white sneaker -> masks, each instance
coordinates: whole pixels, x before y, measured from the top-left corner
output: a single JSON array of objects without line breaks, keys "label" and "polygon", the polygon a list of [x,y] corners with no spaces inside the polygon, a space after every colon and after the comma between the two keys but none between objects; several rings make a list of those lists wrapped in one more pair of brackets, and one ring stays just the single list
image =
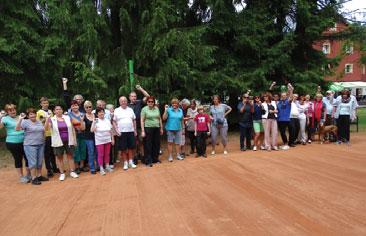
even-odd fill
[{"label": "white sneaker", "polygon": [[106,175],[106,172],[102,169],[100,169],[100,173],[102,176]]},{"label": "white sneaker", "polygon": [[213,152],[212,150],[211,155],[215,155],[216,154],[214,150]]},{"label": "white sneaker", "polygon": [[168,161],[171,162],[173,161],[173,157],[171,155],[168,157]]},{"label": "white sneaker", "polygon": [[109,166],[110,167],[106,167],[105,170],[108,172],[113,172],[113,169]]},{"label": "white sneaker", "polygon": [[281,149],[284,150],[288,150],[290,147],[287,145],[283,145]]},{"label": "white sneaker", "polygon": [[66,177],[67,176],[63,173],[61,173],[59,179],[60,181],[64,181]]},{"label": "white sneaker", "polygon": [[134,169],[138,167],[131,161],[130,163],[129,161],[129,167]]},{"label": "white sneaker", "polygon": [[116,163],[120,163],[120,160],[118,159],[117,158]]},{"label": "white sneaker", "polygon": [[128,163],[126,162],[124,162],[123,170],[128,170]]},{"label": "white sneaker", "polygon": [[109,165],[110,170],[111,169],[114,169],[114,165]]},{"label": "white sneaker", "polygon": [[225,149],[223,153],[225,155],[227,155],[228,153]]},{"label": "white sneaker", "polygon": [[266,150],[266,147],[263,145],[261,145],[260,148],[262,150]]},{"label": "white sneaker", "polygon": [[184,160],[184,159],[181,155],[177,155],[177,160]]},{"label": "white sneaker", "polygon": [[78,178],[79,177],[73,170],[71,173],[70,171],[70,176],[73,178]]},{"label": "white sneaker", "polygon": [[253,151],[257,151],[257,146],[253,146]]},{"label": "white sneaker", "polygon": [[278,147],[276,145],[275,147],[274,145],[273,150],[278,151]]},{"label": "white sneaker", "polygon": [[23,183],[29,183],[30,182],[27,176],[23,176],[21,177],[20,178],[20,182]]}]

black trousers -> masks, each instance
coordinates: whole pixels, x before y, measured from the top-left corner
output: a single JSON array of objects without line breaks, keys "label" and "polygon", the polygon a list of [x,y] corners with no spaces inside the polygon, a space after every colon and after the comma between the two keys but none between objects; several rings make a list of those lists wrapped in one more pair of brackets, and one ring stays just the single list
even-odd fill
[{"label": "black trousers", "polygon": [[193,134],[196,132],[192,131],[187,131],[188,135],[188,136],[190,140],[191,151],[194,152],[196,148],[197,144],[196,136]]},{"label": "black trousers", "polygon": [[286,128],[288,128],[290,131],[289,125],[290,127],[290,122],[286,121],[278,121],[278,127],[280,132],[281,138],[283,142],[283,145],[287,145],[288,144],[288,140],[286,132]]},{"label": "black trousers", "polygon": [[23,143],[8,143],[7,141],[6,146],[7,148],[11,153],[14,159],[15,164],[15,168],[22,168],[23,166],[23,159],[24,157],[26,167],[28,167],[28,162],[24,152]]},{"label": "black trousers", "polygon": [[118,154],[118,145],[116,144],[117,140],[117,137],[119,136],[114,136],[115,144],[116,145],[111,146],[110,155],[110,160],[109,164],[111,165],[115,165],[114,164],[116,161]]},{"label": "black trousers", "polygon": [[45,143],[44,156],[45,164],[46,168],[48,171],[52,171],[56,172],[57,170],[57,166],[53,149],[51,145],[51,137],[46,137]]},{"label": "black trousers", "polygon": [[343,142],[345,141],[349,142],[350,140],[350,115],[339,115],[339,118],[337,119],[338,135],[338,140]]},{"label": "black trousers", "polygon": [[152,127],[154,128],[149,127],[145,127],[145,135],[146,135],[144,139],[144,148],[145,164],[149,165],[153,163],[155,163],[159,161],[160,141],[160,128],[158,127]]},{"label": "black trousers", "polygon": [[244,127],[240,126],[240,148],[243,149],[244,147],[244,139],[246,142],[246,148],[248,149],[252,148],[251,147],[252,131],[253,127]]},{"label": "black trousers", "polygon": [[197,143],[196,142],[197,154],[198,156],[202,156],[206,154],[206,146],[207,132],[205,131],[197,131],[197,135],[196,139]]},{"label": "black trousers", "polygon": [[298,118],[292,118],[290,119],[289,130],[289,144],[295,144],[297,138],[299,133],[300,127],[300,123]]}]

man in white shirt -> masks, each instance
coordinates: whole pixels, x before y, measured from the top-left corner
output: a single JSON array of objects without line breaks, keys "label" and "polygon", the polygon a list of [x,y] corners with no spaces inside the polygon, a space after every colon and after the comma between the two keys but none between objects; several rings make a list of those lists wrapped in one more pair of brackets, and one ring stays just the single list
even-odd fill
[{"label": "man in white shirt", "polygon": [[[97,100],[96,104],[96,108],[100,108],[104,109],[104,114],[105,112],[104,118],[109,119],[107,120],[111,120],[111,112],[107,109],[106,108],[106,102],[103,100]],[[95,114],[95,110],[93,110],[92,113]]]},{"label": "man in white shirt", "polygon": [[135,139],[137,135],[136,124],[136,117],[134,111],[128,107],[128,100],[124,95],[119,98],[120,107],[114,110],[113,121],[113,126],[114,126],[118,136],[117,141],[118,148],[121,152],[122,157],[124,161],[124,165],[123,169],[127,171],[129,167],[136,168],[136,166],[133,162],[133,152],[136,146]]}]

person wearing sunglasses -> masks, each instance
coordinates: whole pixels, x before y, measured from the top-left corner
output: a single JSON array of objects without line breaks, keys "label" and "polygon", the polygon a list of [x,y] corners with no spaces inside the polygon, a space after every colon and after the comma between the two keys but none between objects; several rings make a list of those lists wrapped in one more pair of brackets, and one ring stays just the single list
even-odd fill
[{"label": "person wearing sunglasses", "polygon": [[85,111],[86,111],[84,120],[85,124],[84,136],[87,152],[88,158],[88,162],[91,174],[96,174],[96,163],[95,142],[95,134],[91,130],[92,125],[95,119],[95,114],[93,114],[92,109],[93,109],[92,102],[88,100],[84,102],[84,107]]},{"label": "person wearing sunglasses", "polygon": [[[242,101],[238,104],[237,108],[239,112],[240,116],[239,120],[240,134],[240,150],[242,151],[246,151],[247,149],[251,150],[251,141],[253,125],[254,101],[250,99],[248,94],[244,94],[242,97]],[[244,141],[246,141],[246,145],[244,145]]]},{"label": "person wearing sunglasses", "polygon": [[155,99],[152,95],[147,98],[147,106],[144,107],[141,112],[141,130],[142,128],[141,134],[144,139],[144,145],[145,165],[152,167],[154,163],[159,163],[160,140],[160,136],[163,135],[163,128],[162,121],[159,108],[156,105]]}]

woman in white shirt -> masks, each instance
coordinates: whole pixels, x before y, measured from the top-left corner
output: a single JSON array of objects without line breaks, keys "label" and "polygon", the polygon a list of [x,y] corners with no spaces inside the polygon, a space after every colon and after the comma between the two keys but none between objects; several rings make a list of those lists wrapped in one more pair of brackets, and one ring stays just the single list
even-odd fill
[{"label": "woman in white shirt", "polygon": [[298,136],[298,140],[304,145],[306,145],[307,139],[306,130],[306,126],[308,122],[307,111],[307,106],[305,103],[305,98],[304,96],[300,96],[299,101],[297,104],[298,111],[299,113],[298,117],[300,125],[300,131]]},{"label": "woman in white shirt", "polygon": [[[100,168],[100,174],[105,176],[106,172],[113,172],[109,165],[110,159],[110,155],[111,145],[114,145],[114,137],[112,131],[112,125],[110,120],[104,117],[105,113],[103,108],[97,108],[96,110],[97,118],[93,122],[91,130],[95,135],[95,143],[97,151],[98,161]],[[104,164],[106,166],[104,171]]]}]

